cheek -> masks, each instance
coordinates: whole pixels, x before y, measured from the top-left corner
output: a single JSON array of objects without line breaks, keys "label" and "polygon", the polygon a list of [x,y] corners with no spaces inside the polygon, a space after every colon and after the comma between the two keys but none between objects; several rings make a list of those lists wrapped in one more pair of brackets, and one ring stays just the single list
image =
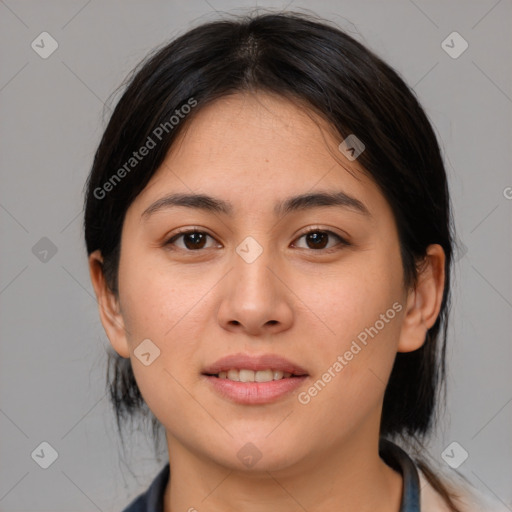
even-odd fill
[{"label": "cheek", "polygon": [[[133,265],[125,264],[124,271],[123,291],[123,314],[128,332],[133,372],[140,391],[149,408],[162,423],[177,431],[184,428],[180,419],[188,411],[198,413],[187,391],[191,389],[196,377],[198,345],[202,337],[200,332],[205,315],[201,317],[206,297],[200,301],[205,292],[202,288],[187,285],[183,278],[154,267],[134,264],[138,260],[132,259]],[[146,366],[138,356],[143,352],[139,347],[148,347],[150,364]]]},{"label": "cheek", "polygon": [[336,409],[347,407],[359,407],[364,403],[372,403],[383,395],[395,357],[405,305],[403,301],[401,265],[398,253],[380,251],[353,258],[350,265],[346,265],[319,280],[310,280],[308,286],[308,307],[320,317],[321,323],[313,315],[309,315],[322,332],[318,331],[316,345],[318,350],[314,356],[317,360],[315,377],[321,380],[317,387],[322,390],[323,383],[330,382],[324,387],[330,391],[321,393],[326,403],[332,399],[338,405]]},{"label": "cheek", "polygon": [[400,330],[401,318],[400,311],[404,310],[404,306],[400,301],[400,295],[392,292],[392,287],[384,287],[382,281],[378,286],[359,282],[342,290],[336,287],[336,293],[331,295],[328,308],[325,312],[324,321],[329,330],[327,334],[318,338],[323,347],[322,352],[327,355],[329,360],[333,361],[340,355],[344,356],[348,363],[355,371],[364,372],[370,367],[375,367],[378,375],[386,371],[396,352]]},{"label": "cheek", "polygon": [[191,283],[184,282],[183,278],[172,269],[153,264],[150,258],[142,252],[130,251],[128,247],[125,253],[126,258],[120,262],[119,276],[120,292],[123,308],[123,315],[132,342],[136,342],[140,338],[153,338],[159,341],[159,345],[168,343],[179,326],[180,322],[194,306],[200,298],[200,290]]},{"label": "cheek", "polygon": [[[365,254],[358,253],[338,266],[313,278],[309,275],[302,285],[302,295],[308,299],[304,301],[314,315],[310,317],[318,324],[321,319],[320,325],[324,333],[317,338],[324,341],[325,346],[330,346],[335,339],[334,347],[338,350],[376,323],[381,327],[380,317],[388,311],[396,301],[401,301],[403,295],[401,285],[401,266],[396,257],[389,257],[383,252],[369,251]],[[383,320],[391,320],[385,324],[386,328],[381,330],[391,331],[390,324],[394,324],[396,335],[396,307]]]}]

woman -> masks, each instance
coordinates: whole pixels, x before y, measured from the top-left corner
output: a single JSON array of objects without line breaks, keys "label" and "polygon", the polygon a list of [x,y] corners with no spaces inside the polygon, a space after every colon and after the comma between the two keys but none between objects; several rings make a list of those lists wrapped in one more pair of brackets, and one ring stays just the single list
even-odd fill
[{"label": "woman", "polygon": [[441,154],[430,123],[414,95],[395,71],[355,40],[327,22],[297,13],[254,15],[200,25],[159,50],[133,73],[101,140],[87,184],[85,234],[92,282],[98,299],[101,320],[114,350],[114,374],[107,375],[118,422],[146,406],[165,433],[169,460],[147,491],[132,502],[124,511],[233,510],[381,511],[386,512],[491,510],[468,484],[451,482],[406,448],[419,445],[433,427],[433,417],[443,379],[453,237],[448,187]]}]

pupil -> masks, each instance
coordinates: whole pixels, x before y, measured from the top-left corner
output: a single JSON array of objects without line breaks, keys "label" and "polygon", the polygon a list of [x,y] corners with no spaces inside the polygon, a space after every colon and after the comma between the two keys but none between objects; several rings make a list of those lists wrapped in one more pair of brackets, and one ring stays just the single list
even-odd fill
[{"label": "pupil", "polygon": [[320,241],[320,245],[318,242],[319,237],[323,237],[323,241],[325,242],[326,236],[326,234],[324,233],[312,233],[308,235],[314,242],[314,245],[317,247],[322,246],[322,249],[325,245],[325,243],[323,245]]},{"label": "pupil", "polygon": [[[203,238],[203,243],[204,241],[204,237],[202,233],[194,232],[196,233],[191,233],[185,236],[185,245],[190,249],[196,249],[201,247],[203,246],[198,245],[197,242],[200,241],[201,237]],[[187,241],[192,239],[192,247],[189,247],[189,245]],[[194,243],[194,238],[196,238],[196,239]]]}]

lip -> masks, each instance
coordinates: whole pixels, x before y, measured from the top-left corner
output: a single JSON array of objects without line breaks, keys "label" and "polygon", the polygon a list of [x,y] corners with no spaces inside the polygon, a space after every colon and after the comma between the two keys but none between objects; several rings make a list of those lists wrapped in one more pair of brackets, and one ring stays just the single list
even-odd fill
[{"label": "lip", "polygon": [[281,356],[270,354],[253,355],[247,354],[239,353],[226,356],[218,360],[214,363],[206,367],[203,371],[203,375],[215,375],[223,371],[227,371],[231,369],[247,369],[255,371],[269,369],[287,372],[297,376],[307,376],[308,372],[301,366]]},{"label": "lip", "polygon": [[275,402],[291,393],[301,386],[308,377],[307,375],[285,378],[268,382],[249,382],[247,383],[232,381],[228,379],[222,379],[215,376],[207,375],[202,376],[206,379],[214,391],[222,397],[239,404],[251,405],[266,404]]}]

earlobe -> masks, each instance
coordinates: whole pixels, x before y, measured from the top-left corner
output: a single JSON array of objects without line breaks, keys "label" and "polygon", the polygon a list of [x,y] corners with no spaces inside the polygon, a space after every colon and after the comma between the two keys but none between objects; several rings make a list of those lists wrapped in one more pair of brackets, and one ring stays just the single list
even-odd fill
[{"label": "earlobe", "polygon": [[98,249],[89,255],[89,269],[91,281],[96,295],[99,309],[100,319],[111,344],[116,351],[121,357],[128,358],[130,354],[123,317],[120,310],[118,298],[115,295],[109,288],[105,280],[103,269],[103,259],[100,251]]},{"label": "earlobe", "polygon": [[435,324],[441,308],[445,282],[445,252],[439,244],[432,244],[427,249],[427,254],[418,271],[418,279],[415,287],[409,291],[406,309],[398,346],[398,352],[410,352],[418,349],[424,344],[428,330]]}]

